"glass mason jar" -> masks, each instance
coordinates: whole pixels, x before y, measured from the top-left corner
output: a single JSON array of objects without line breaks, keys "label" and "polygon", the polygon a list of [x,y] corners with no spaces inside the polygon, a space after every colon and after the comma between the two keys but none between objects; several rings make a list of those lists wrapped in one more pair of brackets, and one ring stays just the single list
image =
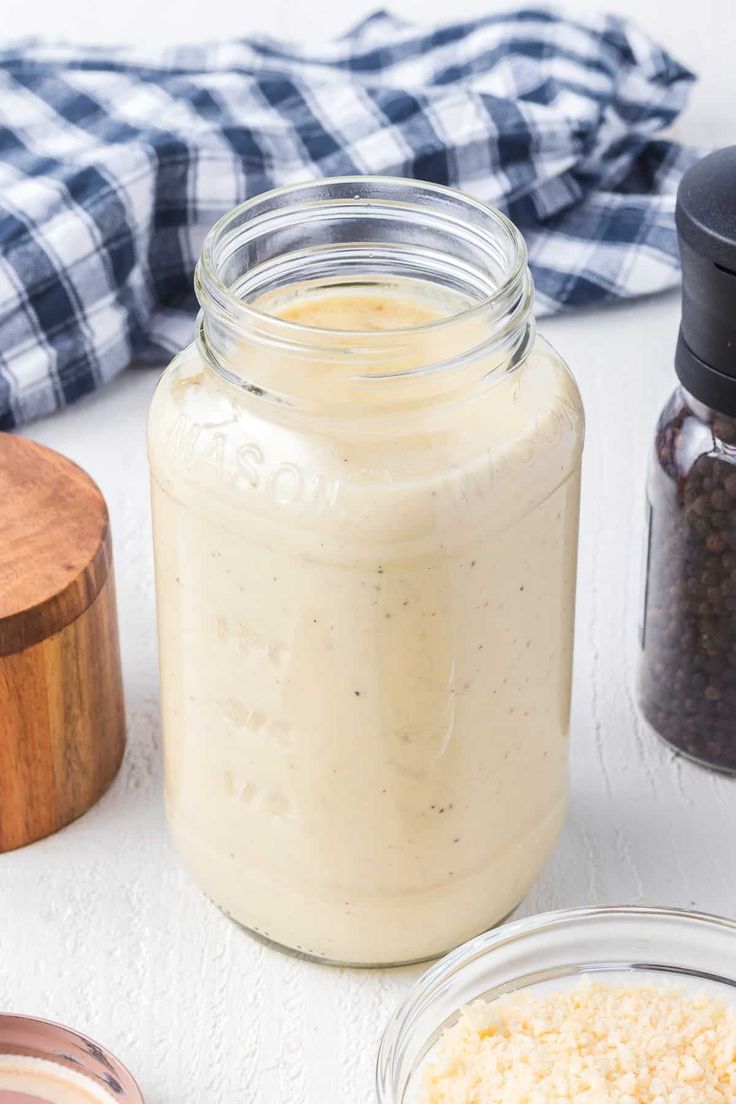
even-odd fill
[{"label": "glass mason jar", "polygon": [[533,289],[521,236],[502,214],[451,190],[410,180],[369,177],[329,180],[281,189],[247,202],[217,223],[205,243],[195,279],[201,308],[196,341],[176,358],[159,383],[149,421],[168,819],[175,842],[197,880],[215,902],[250,931],[310,957],[355,964],[389,964],[432,957],[501,920],[524,897],[558,837],[567,798],[567,751],[583,413],[576,385],[556,353],[534,337]]},{"label": "glass mason jar", "polygon": [[640,671],[640,700],[645,717],[664,738],[685,755],[704,764],[729,771],[736,771],[736,417],[720,414],[678,387],[664,408],[657,428],[649,476],[647,503],[649,525]]}]

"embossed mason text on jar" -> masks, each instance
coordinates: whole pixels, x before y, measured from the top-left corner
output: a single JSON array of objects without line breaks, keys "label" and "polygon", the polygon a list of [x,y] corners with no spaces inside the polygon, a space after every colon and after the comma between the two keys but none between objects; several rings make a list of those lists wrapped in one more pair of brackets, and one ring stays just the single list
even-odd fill
[{"label": "embossed mason text on jar", "polygon": [[534,333],[532,285],[521,235],[501,214],[459,193],[420,182],[365,177],[298,185],[253,199],[220,221],[205,243],[195,282],[201,308],[196,342],[177,357],[159,384],[149,422],[168,816],[175,842],[200,885],[237,922],[276,943],[322,960],[378,965],[432,957],[497,922],[523,898],[556,841],[565,811],[582,415],[578,390],[563,363]]}]

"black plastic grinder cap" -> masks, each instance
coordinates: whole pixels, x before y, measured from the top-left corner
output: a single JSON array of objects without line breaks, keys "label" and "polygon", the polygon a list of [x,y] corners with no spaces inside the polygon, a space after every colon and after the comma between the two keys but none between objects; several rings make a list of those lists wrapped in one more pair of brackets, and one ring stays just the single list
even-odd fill
[{"label": "black plastic grinder cap", "polygon": [[685,389],[696,399],[722,414],[736,417],[736,145],[712,153],[689,169],[681,181],[677,196],[676,219],[682,262],[682,318],[675,362],[677,374]]}]

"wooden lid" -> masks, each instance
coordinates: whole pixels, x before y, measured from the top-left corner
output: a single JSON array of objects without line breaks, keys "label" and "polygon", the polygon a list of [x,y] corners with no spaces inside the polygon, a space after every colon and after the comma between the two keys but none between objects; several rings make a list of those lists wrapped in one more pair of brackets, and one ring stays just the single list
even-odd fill
[{"label": "wooden lid", "polygon": [[53,451],[21,437],[0,432],[0,655],[7,655],[29,647],[58,632],[81,615],[96,598],[110,571],[111,547],[107,509],[102,494],[88,475],[74,463]]}]

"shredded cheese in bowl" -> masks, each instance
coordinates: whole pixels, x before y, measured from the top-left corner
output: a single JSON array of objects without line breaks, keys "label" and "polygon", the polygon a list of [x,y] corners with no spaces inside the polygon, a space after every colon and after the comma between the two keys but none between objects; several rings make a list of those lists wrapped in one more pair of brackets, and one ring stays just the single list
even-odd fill
[{"label": "shredded cheese in bowl", "polygon": [[689,996],[676,986],[600,984],[585,977],[575,988],[552,992],[518,992],[489,1001],[477,1000],[462,1010],[459,1020],[444,1033],[427,1058],[419,1098],[420,1104],[715,1104],[736,1104],[736,1011],[704,992]]}]

